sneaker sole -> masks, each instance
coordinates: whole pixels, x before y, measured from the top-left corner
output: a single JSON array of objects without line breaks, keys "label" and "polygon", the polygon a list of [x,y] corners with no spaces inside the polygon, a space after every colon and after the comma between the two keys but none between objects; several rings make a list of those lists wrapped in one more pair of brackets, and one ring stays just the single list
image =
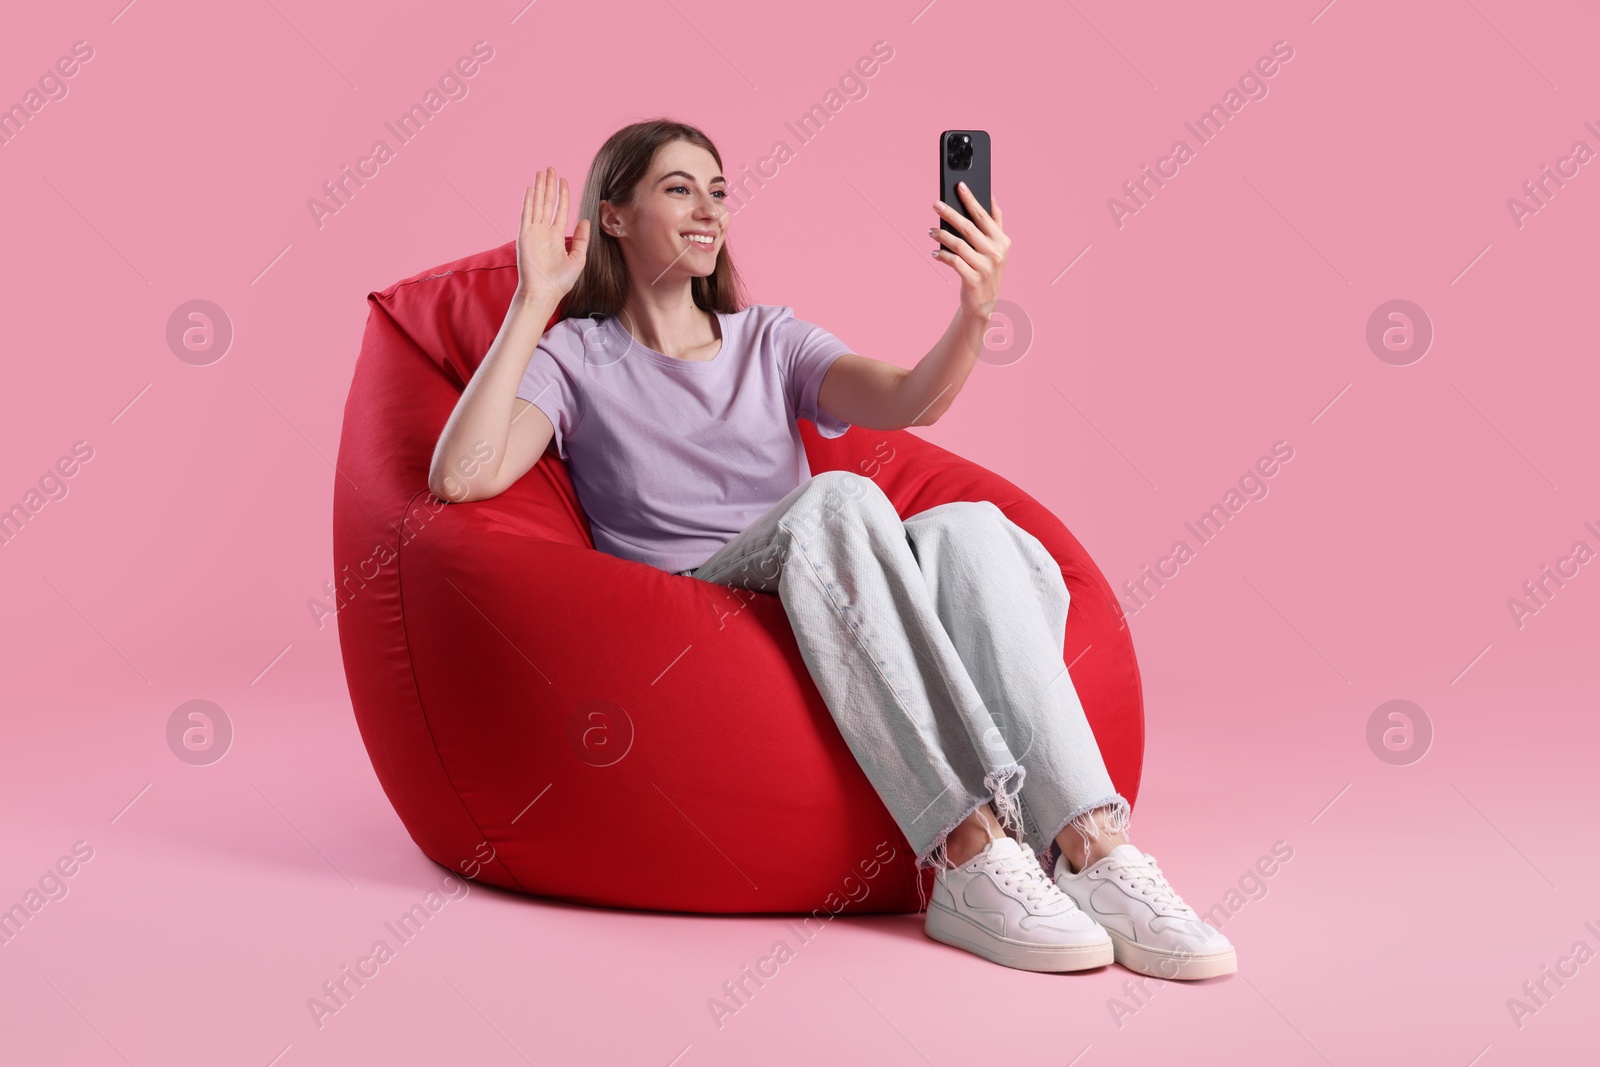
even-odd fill
[{"label": "sneaker sole", "polygon": [[1201,955],[1179,951],[1167,951],[1140,945],[1125,938],[1109,928],[1107,932],[1113,943],[1116,962],[1130,969],[1153,977],[1174,980],[1194,980],[1215,977],[1237,972],[1236,950],[1231,947],[1224,952]]},{"label": "sneaker sole", "polygon": [[942,906],[929,905],[924,932],[936,941],[968,951],[997,964],[1028,971],[1057,973],[1103,967],[1115,962],[1114,944],[1110,939],[1081,945],[1043,945],[1021,942],[1001,937]]}]

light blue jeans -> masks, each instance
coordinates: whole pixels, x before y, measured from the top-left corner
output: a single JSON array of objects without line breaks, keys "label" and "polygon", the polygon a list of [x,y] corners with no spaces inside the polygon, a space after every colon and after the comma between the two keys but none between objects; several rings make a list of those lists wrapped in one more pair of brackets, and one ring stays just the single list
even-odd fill
[{"label": "light blue jeans", "polygon": [[1088,819],[1106,829],[1127,829],[1128,802],[1116,792],[1062,657],[1069,598],[1058,564],[1040,542],[988,501],[944,503],[903,520],[872,478],[834,469],[806,480],[697,568],[677,573],[741,589],[778,594],[809,672],[851,751],[914,850],[918,868],[949,865],[943,851],[948,833],[986,802],[1004,827],[1053,864],[1056,836],[1070,823],[1083,835]]}]

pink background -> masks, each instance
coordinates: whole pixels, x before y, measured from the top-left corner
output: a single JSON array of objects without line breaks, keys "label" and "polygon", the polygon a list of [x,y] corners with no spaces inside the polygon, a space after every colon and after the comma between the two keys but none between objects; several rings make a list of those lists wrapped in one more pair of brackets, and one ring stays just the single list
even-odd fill
[{"label": "pink background", "polygon": [[[80,39],[95,55],[1,152],[6,392],[0,427],[0,506],[9,507],[81,439],[95,454],[1,552],[0,905],[16,901],[78,840],[95,854],[0,953],[1,1059],[16,1064],[609,1063],[1036,1062],[1520,1063],[1592,1061],[1600,963],[1589,963],[1519,1029],[1506,1002],[1580,940],[1600,951],[1600,873],[1594,848],[1599,565],[1590,563],[1519,629],[1506,602],[1600,523],[1595,447],[1594,241],[1600,164],[1591,162],[1519,229],[1506,202],[1600,123],[1595,12],[1571,0],[1529,10],[1510,3],[1129,5],[814,4],[773,9],[707,4],[183,4],[110,2],[19,7],[0,39],[0,104],[18,99]],[[735,177],[785,139],[796,154],[736,215],[730,243],[759,303],[789,304],[871,356],[910,366],[938,339],[956,306],[954,276],[929,258],[936,138],[947,127],[988,129],[1012,253],[1003,290],[1036,332],[1022,360],[981,366],[929,438],[1011,478],[1064,518],[1118,588],[1155,560],[1277,440],[1295,449],[1269,487],[1130,619],[1146,682],[1149,750],[1134,834],[1197,909],[1217,903],[1278,840],[1295,854],[1224,928],[1240,952],[1238,975],[1156,992],[1117,1025],[1127,970],[1046,977],[1004,970],[925,939],[917,915],[838,920],[718,1030],[705,1002],[786,934],[781,917],[712,918],[587,910],[479,888],[452,904],[319,1031],[304,1004],[444,873],[416,851],[380,791],[352,720],[333,626],[318,630],[306,603],[331,575],[331,464],[370,289],[510,238],[524,185],[547,162],[579,186],[595,149],[617,126],[662,114],[702,126]],[[479,39],[495,53],[456,99],[319,230],[305,204]],[[1120,229],[1105,206],[1256,61],[1282,39],[1295,50],[1267,87]],[[191,698],[219,703],[237,733],[223,761],[190,767],[166,747],[167,717]],[[173,309],[192,298],[217,302],[236,330],[230,351],[207,367],[180,362],[164,338]],[[1367,348],[1367,318],[1392,298],[1421,305],[1436,335],[1421,361],[1395,367]],[[1397,767],[1368,749],[1367,718],[1392,698],[1419,704],[1436,732],[1425,759]],[[894,54],[810,144],[786,128],[882,39]],[[651,876],[601,851],[550,861],[615,864],[618,878]]]}]

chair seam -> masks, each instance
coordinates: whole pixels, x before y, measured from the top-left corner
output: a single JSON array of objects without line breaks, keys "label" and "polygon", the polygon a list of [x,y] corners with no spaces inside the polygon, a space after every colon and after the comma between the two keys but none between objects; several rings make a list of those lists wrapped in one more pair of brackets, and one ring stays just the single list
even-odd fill
[{"label": "chair seam", "polygon": [[[401,616],[401,631],[405,640],[407,664],[419,710],[437,761],[449,784],[451,790],[480,839],[493,845],[461,793],[440,750],[416,674],[415,660],[412,654],[404,588],[404,539],[398,539],[396,554],[396,576],[399,607]],[[517,877],[511,866],[497,852],[496,857],[508,876],[521,892],[532,893]],[[424,493],[432,492],[422,488],[406,501],[402,515],[409,514],[413,503]]]}]

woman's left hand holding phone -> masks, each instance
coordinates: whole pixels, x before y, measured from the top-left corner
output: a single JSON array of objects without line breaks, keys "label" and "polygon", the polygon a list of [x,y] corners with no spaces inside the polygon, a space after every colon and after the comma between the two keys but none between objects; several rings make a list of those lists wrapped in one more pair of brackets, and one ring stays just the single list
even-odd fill
[{"label": "woman's left hand holding phone", "polygon": [[967,215],[941,200],[933,202],[936,212],[959,232],[953,234],[939,226],[931,227],[929,233],[946,246],[934,251],[934,257],[951,266],[961,278],[961,306],[968,314],[987,316],[992,313],[999,293],[1006,257],[1012,241],[1003,231],[1001,209],[992,194],[990,209],[986,211],[963,181],[958,187]]}]

